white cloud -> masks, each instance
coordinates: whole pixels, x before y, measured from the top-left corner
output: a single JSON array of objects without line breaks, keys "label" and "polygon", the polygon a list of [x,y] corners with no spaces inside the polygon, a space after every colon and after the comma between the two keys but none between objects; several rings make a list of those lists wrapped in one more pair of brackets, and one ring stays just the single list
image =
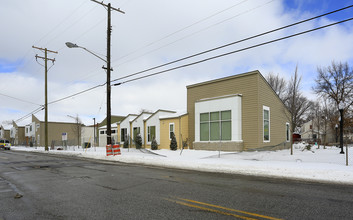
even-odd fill
[{"label": "white cloud", "polygon": [[[143,1],[111,2],[114,7],[121,8],[126,14],[112,11],[112,65],[114,69],[112,79],[117,78],[234,41],[257,34],[301,20],[327,11],[327,5],[322,11],[318,0],[318,9],[303,11],[306,2],[300,1],[300,7],[290,9],[281,0],[215,1],[172,1],[153,0]],[[27,1],[14,0],[1,2],[0,18],[3,22],[0,59],[10,62],[24,62],[14,73],[0,73],[1,93],[40,104],[44,104],[44,68],[35,61],[35,55],[44,56],[43,52],[31,48],[33,45],[60,52],[57,54],[49,53],[48,56],[57,60],[48,73],[49,102],[81,91],[106,82],[106,75],[102,67],[105,63],[81,49],[68,49],[64,43],[69,41],[87,48],[105,58],[106,48],[106,11],[102,6],[90,1],[84,0],[74,2],[66,0],[51,2],[40,0],[31,0]],[[333,61],[353,61],[352,22],[333,27],[310,34],[237,53],[224,57],[112,88],[112,114],[125,115],[138,112],[142,109],[155,110],[159,109],[178,110],[186,110],[186,85],[258,69],[266,76],[269,72],[277,73],[289,80],[297,64],[303,77],[303,91],[310,97],[314,97],[310,93],[317,66],[328,66]],[[67,115],[79,115],[86,124],[91,124],[93,116],[99,121],[105,118],[106,108],[105,86],[49,106],[49,119],[70,121]],[[162,70],[239,49],[332,22],[332,18],[320,20],[239,44],[160,69]],[[15,120],[34,110],[38,106],[1,96],[6,105],[0,108],[0,122],[7,120]],[[197,22],[225,9],[229,9],[201,22]],[[189,26],[195,24],[166,38],[170,34]],[[38,118],[43,119],[43,112],[39,112]],[[44,60],[38,59],[42,65]]]}]

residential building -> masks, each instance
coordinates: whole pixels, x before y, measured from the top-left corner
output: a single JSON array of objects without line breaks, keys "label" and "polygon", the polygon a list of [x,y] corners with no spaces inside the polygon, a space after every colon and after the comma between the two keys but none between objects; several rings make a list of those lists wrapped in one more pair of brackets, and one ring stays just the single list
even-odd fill
[{"label": "residential building", "polygon": [[289,111],[259,71],[253,71],[246,73],[240,74],[209,81],[187,86],[188,136],[191,148],[205,150],[242,151],[272,149],[289,148],[291,139],[290,123],[291,123]]},{"label": "residential building", "polygon": [[124,141],[128,141],[129,145],[130,146],[131,146],[132,140],[132,127],[131,125],[132,121],[139,115],[133,114],[129,114],[121,121],[119,125],[120,125],[120,143],[123,144],[126,142]]},{"label": "residential building", "polygon": [[95,130],[94,126],[83,126],[81,129],[81,143],[83,147],[91,146],[91,147],[95,146],[94,141],[95,134]]},{"label": "residential building", "polygon": [[0,138],[8,140],[10,140],[10,129],[7,129],[7,127],[4,127],[2,124],[0,127]]},{"label": "residential building", "polygon": [[[63,122],[48,122],[48,146],[64,146],[63,139],[64,136],[67,139],[65,144],[73,146],[81,145],[81,129],[83,125],[75,123]],[[45,146],[45,122],[40,120],[32,114],[32,123],[31,123],[25,127],[30,128],[32,127],[32,131],[28,130],[26,134],[28,140],[32,141],[33,146]],[[24,131],[23,137],[25,137],[25,133]]]},{"label": "residential building", "polygon": [[13,124],[11,128],[10,129],[10,140],[9,140],[13,146],[19,145],[24,145],[25,143],[25,126],[18,126],[13,120]]},{"label": "residential building", "polygon": [[183,145],[188,147],[190,143],[188,137],[188,130],[189,126],[188,121],[188,114],[186,113],[174,113],[176,114],[172,114],[164,115],[159,117],[160,123],[160,144],[159,149],[170,149],[170,143],[173,132],[177,140],[178,148],[180,150]]},{"label": "residential building", "polygon": [[[104,126],[99,127],[99,146],[101,147],[105,147],[107,144],[107,136],[106,129],[107,131],[107,127],[106,125]],[[118,133],[120,125],[118,125],[118,121],[117,123],[111,124],[111,140],[113,145],[118,143],[119,141],[118,137]]]},{"label": "residential building", "polygon": [[318,142],[323,144],[323,142],[330,143],[335,143],[339,141],[338,139],[339,135],[339,125],[337,125],[337,131],[336,128],[332,128],[331,124],[328,120],[326,125],[325,127],[323,120],[320,121],[320,125],[318,127],[318,122],[317,118],[314,119],[309,121],[305,123],[301,126],[301,138],[303,141],[314,142]]},{"label": "residential building", "polygon": [[133,140],[133,144],[136,139],[137,135],[140,134],[142,139],[142,143],[144,143],[146,139],[145,134],[145,120],[153,114],[149,112],[141,112],[136,118],[132,120],[131,125],[131,132]]},{"label": "residential building", "polygon": [[[107,138],[106,137],[106,128],[107,118],[105,118],[101,123],[97,123],[96,129],[97,145],[105,147],[106,145]],[[114,123],[116,127],[116,123],[120,123],[125,117],[124,116],[112,115],[111,118],[111,122],[113,125]],[[114,142],[112,138],[112,140],[113,143],[118,142],[120,141],[117,139],[114,140]],[[104,130],[105,128],[105,132],[101,134],[101,130],[103,129]],[[104,140],[104,143],[100,143],[100,140]],[[114,135],[112,132],[112,137],[117,135]],[[105,135],[105,139],[104,137]]]},{"label": "residential building", "polygon": [[145,131],[144,136],[145,138],[143,144],[144,142],[144,147],[151,148],[151,144],[154,137],[156,141],[159,146],[161,143],[161,136],[160,134],[161,130],[160,121],[160,117],[176,113],[175,111],[162,110],[160,109],[156,111],[145,120]]}]

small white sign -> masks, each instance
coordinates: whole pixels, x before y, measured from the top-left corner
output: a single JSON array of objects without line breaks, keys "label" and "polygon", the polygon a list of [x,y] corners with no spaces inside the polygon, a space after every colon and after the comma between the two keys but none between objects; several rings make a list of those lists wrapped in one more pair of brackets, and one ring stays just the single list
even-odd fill
[{"label": "small white sign", "polygon": [[67,141],[67,133],[65,132],[63,133],[62,134],[62,141]]}]

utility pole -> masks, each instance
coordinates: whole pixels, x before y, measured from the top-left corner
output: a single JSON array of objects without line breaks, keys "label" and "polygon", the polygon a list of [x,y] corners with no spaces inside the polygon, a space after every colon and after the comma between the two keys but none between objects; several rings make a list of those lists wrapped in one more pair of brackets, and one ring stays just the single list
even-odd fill
[{"label": "utility pole", "polygon": [[44,60],[45,62],[45,107],[44,105],[45,113],[45,151],[47,151],[49,150],[48,145],[48,106],[47,87],[47,74],[48,70],[47,65],[47,61],[50,60],[54,65],[55,59],[56,58],[52,59],[47,57],[47,54],[48,52],[57,54],[59,52],[49,50],[46,48],[41,48],[33,46],[31,47],[45,52],[45,57],[38,56],[38,54],[36,54],[36,60],[39,58]]},{"label": "utility pole", "polygon": [[107,4],[102,3],[104,2],[99,2],[95,0],[90,0],[101,5],[107,8],[108,13],[107,28],[107,67],[102,67],[107,70],[107,121],[107,145],[113,144],[111,142],[111,87],[110,83],[111,73],[111,31],[112,30],[111,25],[111,10],[114,10],[124,14],[126,13],[122,11],[121,12],[120,8],[115,8],[111,6],[111,3]]}]

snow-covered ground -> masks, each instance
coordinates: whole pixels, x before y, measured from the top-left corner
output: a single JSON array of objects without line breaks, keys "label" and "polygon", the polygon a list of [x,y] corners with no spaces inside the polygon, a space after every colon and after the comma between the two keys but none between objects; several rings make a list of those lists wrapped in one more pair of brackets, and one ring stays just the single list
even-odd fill
[{"label": "snow-covered ground", "polygon": [[131,163],[185,169],[196,170],[210,172],[215,172],[273,177],[303,180],[325,182],[349,184],[353,184],[353,146],[349,146],[349,166],[346,166],[346,154],[340,154],[340,149],[336,147],[328,147],[324,150],[322,146],[318,149],[314,146],[310,150],[304,150],[305,144],[296,144],[294,147],[294,153],[290,156],[290,150],[251,152],[223,152],[213,151],[185,150],[181,151],[159,150],[154,151],[148,150],[125,149],[121,148],[121,155],[113,156],[106,156],[106,149],[97,147],[86,149],[70,147],[68,150],[52,150],[45,152],[43,147],[12,147],[12,150],[21,151],[30,151],[54,154],[74,155],[78,157],[95,158],[93,159],[116,161],[127,163]]}]

